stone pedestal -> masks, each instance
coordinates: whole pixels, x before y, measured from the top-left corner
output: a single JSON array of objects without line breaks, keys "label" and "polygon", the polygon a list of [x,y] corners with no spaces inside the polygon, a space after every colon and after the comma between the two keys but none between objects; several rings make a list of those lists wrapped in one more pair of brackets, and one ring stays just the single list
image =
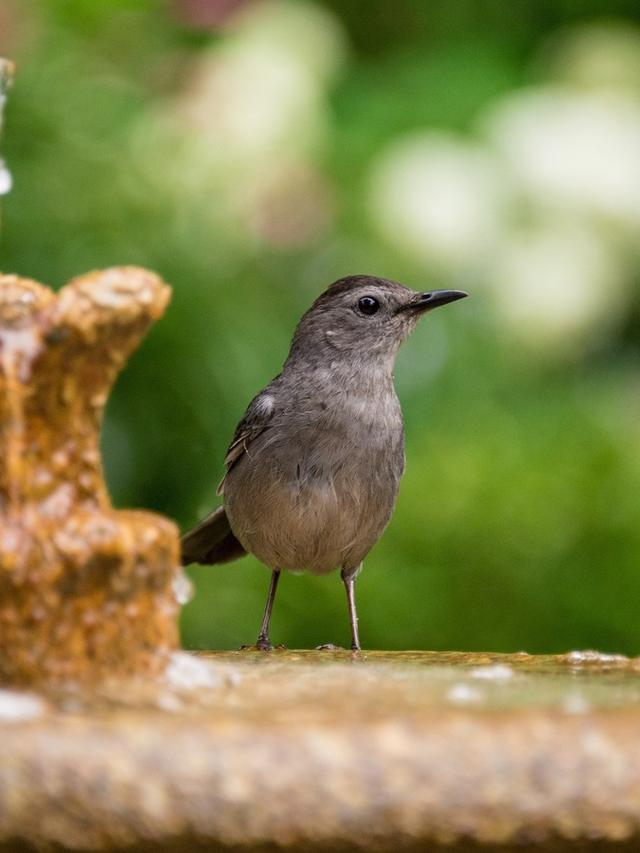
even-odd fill
[{"label": "stone pedestal", "polygon": [[109,675],[160,672],[177,643],[177,605],[172,585],[178,571],[178,533],[170,521],[144,512],[116,512],[111,506],[103,480],[99,448],[99,427],[108,393],[119,371],[152,322],[163,313],[171,291],[157,276],[142,269],[123,267],[90,274],[74,280],[57,294],[35,282],[10,275],[0,276],[0,685],[34,685],[65,681],[92,682]]}]

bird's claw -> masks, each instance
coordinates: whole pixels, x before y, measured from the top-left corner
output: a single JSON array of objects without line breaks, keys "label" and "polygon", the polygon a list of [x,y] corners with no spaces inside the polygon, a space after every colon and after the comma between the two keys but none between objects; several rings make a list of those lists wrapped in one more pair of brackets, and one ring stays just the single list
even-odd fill
[{"label": "bird's claw", "polygon": [[325,643],[327,644],[322,644],[315,647],[316,650],[337,651],[342,651],[346,650],[342,647],[331,643]]},{"label": "bird's claw", "polygon": [[278,644],[274,646],[267,638],[258,638],[255,644],[242,644],[239,651],[261,651],[265,652],[286,650],[286,646],[283,644]]}]

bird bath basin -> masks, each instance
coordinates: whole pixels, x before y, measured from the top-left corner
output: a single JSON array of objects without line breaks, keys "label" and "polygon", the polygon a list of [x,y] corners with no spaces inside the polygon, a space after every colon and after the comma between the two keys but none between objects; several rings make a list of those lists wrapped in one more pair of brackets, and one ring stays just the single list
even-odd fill
[{"label": "bird bath basin", "polygon": [[89,693],[64,689],[34,693],[0,691],[0,849],[141,850],[217,850],[225,848],[260,850],[448,849],[453,850],[639,850],[640,841],[640,682],[637,660],[583,653],[555,657],[415,652],[241,652],[177,653],[163,679],[105,681]]}]

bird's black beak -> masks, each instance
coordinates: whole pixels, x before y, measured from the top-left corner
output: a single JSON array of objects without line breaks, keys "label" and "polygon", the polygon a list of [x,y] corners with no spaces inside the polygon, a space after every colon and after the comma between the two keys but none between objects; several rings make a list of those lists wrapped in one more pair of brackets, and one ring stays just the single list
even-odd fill
[{"label": "bird's black beak", "polygon": [[420,293],[409,302],[402,306],[400,310],[421,313],[429,311],[435,308],[464,298],[468,296],[467,292],[456,290],[437,290]]}]

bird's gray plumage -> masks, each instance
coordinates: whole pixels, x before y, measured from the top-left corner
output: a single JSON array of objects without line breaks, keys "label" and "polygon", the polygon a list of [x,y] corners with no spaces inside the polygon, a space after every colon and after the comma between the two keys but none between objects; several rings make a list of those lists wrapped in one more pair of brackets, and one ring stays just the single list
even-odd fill
[{"label": "bird's gray plumage", "polygon": [[[296,327],[290,351],[281,373],[252,400],[236,430],[225,459],[226,472],[219,488],[225,504],[183,537],[183,562],[224,562],[249,551],[274,571],[288,570],[324,573],[340,567],[345,581],[354,576],[366,555],[378,540],[392,515],[404,466],[404,437],[402,416],[392,377],[397,351],[425,310],[466,295],[453,290],[419,294],[395,282],[364,276],[355,276],[337,281],[318,297]],[[374,300],[378,307],[370,313],[368,300]]]}]

